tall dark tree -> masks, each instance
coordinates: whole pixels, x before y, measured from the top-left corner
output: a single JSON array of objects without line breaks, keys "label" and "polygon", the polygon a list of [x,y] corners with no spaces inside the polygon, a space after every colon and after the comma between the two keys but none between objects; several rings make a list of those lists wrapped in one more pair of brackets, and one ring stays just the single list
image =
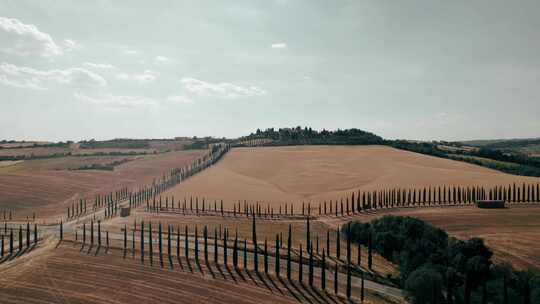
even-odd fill
[{"label": "tall dark tree", "polygon": [[372,243],[372,234],[373,233],[369,232],[368,237],[368,268],[371,269],[372,269],[372,252],[373,248]]},{"label": "tall dark tree", "polygon": [[[141,227],[140,238],[141,256],[141,263],[144,263],[144,221],[141,221]],[[93,222],[91,225],[91,231],[92,237],[91,235],[91,240],[93,243]]]},{"label": "tall dark tree", "polygon": [[188,231],[188,227],[189,226],[185,225],[185,230],[184,241],[185,257],[187,261],[189,258],[189,246]]},{"label": "tall dark tree", "polygon": [[336,260],[335,264],[334,275],[334,293],[337,294],[338,294],[338,263]]},{"label": "tall dark tree", "polygon": [[275,273],[279,278],[280,268],[280,263],[279,245],[280,247],[279,238],[279,234],[276,234],[275,251]]},{"label": "tall dark tree", "polygon": [[[151,265],[153,264],[153,249],[152,238],[153,240],[152,231],[152,226],[150,221],[148,225],[149,227],[149,231],[148,235],[149,243],[148,241],[149,253],[149,257]],[[98,223],[98,228],[99,226],[99,221]],[[97,234],[100,235],[100,233]]]},{"label": "tall dark tree", "polygon": [[287,245],[287,277],[290,281],[291,277],[291,257],[292,235],[292,231],[291,224],[289,224],[288,234]]},{"label": "tall dark tree", "polygon": [[340,257],[340,227],[338,226],[336,233],[336,257],[339,261]]},{"label": "tall dark tree", "polygon": [[309,247],[309,259],[308,278],[309,286],[312,287],[313,287],[314,272],[314,267],[313,252],[313,248],[312,243]]},{"label": "tall dark tree", "polygon": [[[325,249],[323,249],[322,253],[322,257],[321,276],[321,288],[324,292],[326,289],[326,258]],[[354,202],[354,198],[352,201]]]},{"label": "tall dark tree", "polygon": [[217,264],[218,262],[218,238],[217,229],[215,226],[214,233],[214,263]]},{"label": "tall dark tree", "polygon": [[238,268],[238,230],[236,229],[234,242],[233,243],[233,265],[235,269]]},{"label": "tall dark tree", "polygon": [[268,249],[267,240],[265,237],[264,248],[264,268],[265,274],[268,274]]},{"label": "tall dark tree", "polygon": [[256,226],[256,222],[255,215],[253,215],[252,226],[252,236],[254,261],[254,268],[255,272],[258,272],[258,250],[257,241]]},{"label": "tall dark tree", "polygon": [[303,281],[303,256],[302,245],[300,242],[299,253],[299,274],[298,279],[301,284]]},{"label": "tall dark tree", "polygon": [[365,298],[364,281],[364,273],[362,270],[361,275],[361,303],[363,303]]}]

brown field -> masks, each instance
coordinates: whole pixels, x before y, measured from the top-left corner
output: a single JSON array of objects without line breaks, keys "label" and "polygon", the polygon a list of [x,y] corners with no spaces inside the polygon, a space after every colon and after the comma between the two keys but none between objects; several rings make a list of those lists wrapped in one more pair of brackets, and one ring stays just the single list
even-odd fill
[{"label": "brown field", "polygon": [[[129,255],[123,258],[122,250],[117,247],[86,250],[81,250],[81,245],[66,241],[59,244],[57,239],[47,239],[45,243],[16,259],[0,264],[0,289],[2,293],[2,303],[145,303],[293,303],[298,302],[321,303],[350,303],[341,296],[335,297],[329,285],[326,293],[300,284],[296,280],[290,281],[273,275],[259,274],[241,269],[236,270],[230,265],[226,267],[213,264],[197,263],[193,260],[179,259],[165,260],[164,266],[160,267],[157,256],[153,265],[149,265],[148,258],[144,264]],[[392,303],[378,293],[367,291],[366,303]],[[354,297],[358,297],[358,290],[355,286],[353,293]],[[340,291],[344,290],[343,279],[340,283]],[[319,286],[319,276],[314,282]]]},{"label": "brown field", "polygon": [[494,260],[499,262],[503,261],[509,262],[515,267],[519,269],[533,268],[540,269],[540,205],[512,205],[506,209],[481,209],[473,206],[457,207],[409,208],[395,210],[382,210],[371,215],[363,215],[358,218],[362,221],[367,221],[387,214],[405,216],[410,216],[418,218],[445,230],[451,235],[461,239],[467,239],[473,237],[481,237],[494,252]]},{"label": "brown field", "polygon": [[408,188],[444,185],[507,185],[514,182],[539,182],[540,178],[516,176],[462,162],[428,156],[382,146],[294,146],[292,147],[240,148],[231,150],[218,164],[170,190],[167,194],[180,198],[192,196],[206,197],[210,200],[223,199],[227,208],[232,209],[232,203],[238,200],[259,201],[276,206],[286,202],[295,204],[295,208],[301,208],[302,201],[320,202],[339,199],[350,196],[351,191],[391,188]]},{"label": "brown field", "polygon": [[[139,157],[132,161],[117,166],[114,171],[94,170],[69,171],[65,170],[55,170],[55,166],[64,168],[74,165],[79,165],[87,159],[83,157],[72,157],[41,160],[31,160],[12,166],[0,169],[0,210],[5,209],[15,210],[15,219],[21,219],[31,215],[34,211],[39,219],[54,217],[64,214],[68,205],[74,200],[84,196],[93,201],[94,194],[102,194],[117,190],[123,187],[135,187],[148,184],[172,168],[185,166],[204,154],[206,150],[195,150],[191,151],[179,151],[162,154]],[[101,161],[110,162],[108,157],[99,157]]]}]

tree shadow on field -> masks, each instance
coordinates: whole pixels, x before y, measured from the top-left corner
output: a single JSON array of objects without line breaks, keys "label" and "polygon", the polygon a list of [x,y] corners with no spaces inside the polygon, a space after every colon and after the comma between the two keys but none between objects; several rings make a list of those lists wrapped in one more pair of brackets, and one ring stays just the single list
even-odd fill
[{"label": "tree shadow on field", "polygon": [[[309,297],[314,301],[321,303],[321,301],[317,296],[317,295],[321,297],[322,297],[314,288],[307,286],[302,282],[301,281],[300,285],[304,291],[308,294],[309,294]],[[327,303],[325,302],[323,297],[323,299],[322,303]],[[315,292],[316,294],[313,293]]]},{"label": "tree shadow on field", "polygon": [[235,271],[241,279],[245,282],[247,281],[245,277],[242,273],[241,269],[239,267],[235,267]]},{"label": "tree shadow on field", "polygon": [[312,303],[311,299],[308,297],[307,297],[305,293],[299,288],[298,287],[294,281],[290,280],[289,281],[290,285],[294,288],[297,293],[301,295],[304,299],[304,301],[298,300],[299,302],[303,302]]},{"label": "tree shadow on field", "polygon": [[222,269],[221,270],[221,265],[220,267],[219,263],[214,263],[215,266],[218,270],[222,276],[225,281],[227,279]]},{"label": "tree shadow on field", "polygon": [[184,267],[180,256],[177,256],[177,260],[180,267],[182,271],[184,271]]},{"label": "tree shadow on field", "polygon": [[237,283],[238,283],[236,278],[234,274],[231,270],[229,266],[227,265],[225,265],[225,267],[230,276],[236,284]]},{"label": "tree shadow on field", "polygon": [[204,272],[201,266],[199,259],[195,259],[195,263],[199,271],[203,276],[204,274]]},{"label": "tree shadow on field", "polygon": [[276,290],[281,294],[283,295],[284,294],[282,290],[279,287],[274,281],[271,276],[267,274],[266,276],[267,278],[274,288]]},{"label": "tree shadow on field", "polygon": [[211,266],[209,262],[208,261],[207,259],[205,262],[206,267],[208,271],[211,275],[214,280],[216,277],[214,271],[213,271]]},{"label": "tree shadow on field", "polygon": [[264,278],[261,274],[260,272],[256,272],[256,274],[260,281],[264,284],[267,289],[271,291],[271,293],[274,293],[274,291],[268,284]]},{"label": "tree shadow on field", "polygon": [[174,269],[173,259],[172,256],[168,255],[169,268],[172,270],[173,269]]},{"label": "tree shadow on field", "polygon": [[[301,302],[301,299],[297,296],[295,292],[294,292],[289,288],[289,284],[287,284],[281,276],[279,277],[278,278],[279,282],[287,289],[288,293],[294,297],[297,301]],[[288,280],[286,280],[290,283],[292,281]]]},{"label": "tree shadow on field", "polygon": [[322,303],[329,303],[330,301],[328,300],[332,300],[331,302],[336,303],[336,301],[332,298],[328,298],[326,292],[322,292],[318,289],[314,287],[306,287],[314,294],[319,298],[315,298],[321,303],[322,300]]},{"label": "tree shadow on field", "polygon": [[244,270],[247,275],[256,286],[259,286],[259,284],[254,278],[251,274],[249,270],[247,269]]},{"label": "tree shadow on field", "polygon": [[193,273],[193,268],[189,259],[187,257],[186,259],[186,263],[187,267],[189,270],[189,272]]}]

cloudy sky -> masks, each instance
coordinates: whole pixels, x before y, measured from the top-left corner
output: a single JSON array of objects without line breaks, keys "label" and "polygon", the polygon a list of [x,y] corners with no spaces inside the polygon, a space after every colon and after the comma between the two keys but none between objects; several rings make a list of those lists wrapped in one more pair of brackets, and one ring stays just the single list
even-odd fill
[{"label": "cloudy sky", "polygon": [[362,128],[389,138],[429,139],[466,139],[540,136],[540,2],[495,0],[475,1],[329,1],[325,0],[141,1],[2,0],[0,6],[0,139],[78,140],[91,138],[201,136],[241,136],[258,128],[308,125],[318,129]]}]

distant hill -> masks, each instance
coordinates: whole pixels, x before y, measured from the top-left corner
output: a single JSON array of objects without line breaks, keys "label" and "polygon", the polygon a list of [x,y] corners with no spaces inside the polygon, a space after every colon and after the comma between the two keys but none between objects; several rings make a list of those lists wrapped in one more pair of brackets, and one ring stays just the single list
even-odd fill
[{"label": "distant hill", "polygon": [[316,145],[320,144],[325,145],[356,145],[379,144],[384,144],[384,139],[381,137],[372,133],[358,129],[349,129],[330,131],[324,129],[320,131],[307,127],[303,128],[299,126],[291,128],[281,128],[277,129],[271,128],[264,130],[257,129],[257,131],[239,139],[240,143],[244,145],[264,145],[268,146],[277,145]]}]

